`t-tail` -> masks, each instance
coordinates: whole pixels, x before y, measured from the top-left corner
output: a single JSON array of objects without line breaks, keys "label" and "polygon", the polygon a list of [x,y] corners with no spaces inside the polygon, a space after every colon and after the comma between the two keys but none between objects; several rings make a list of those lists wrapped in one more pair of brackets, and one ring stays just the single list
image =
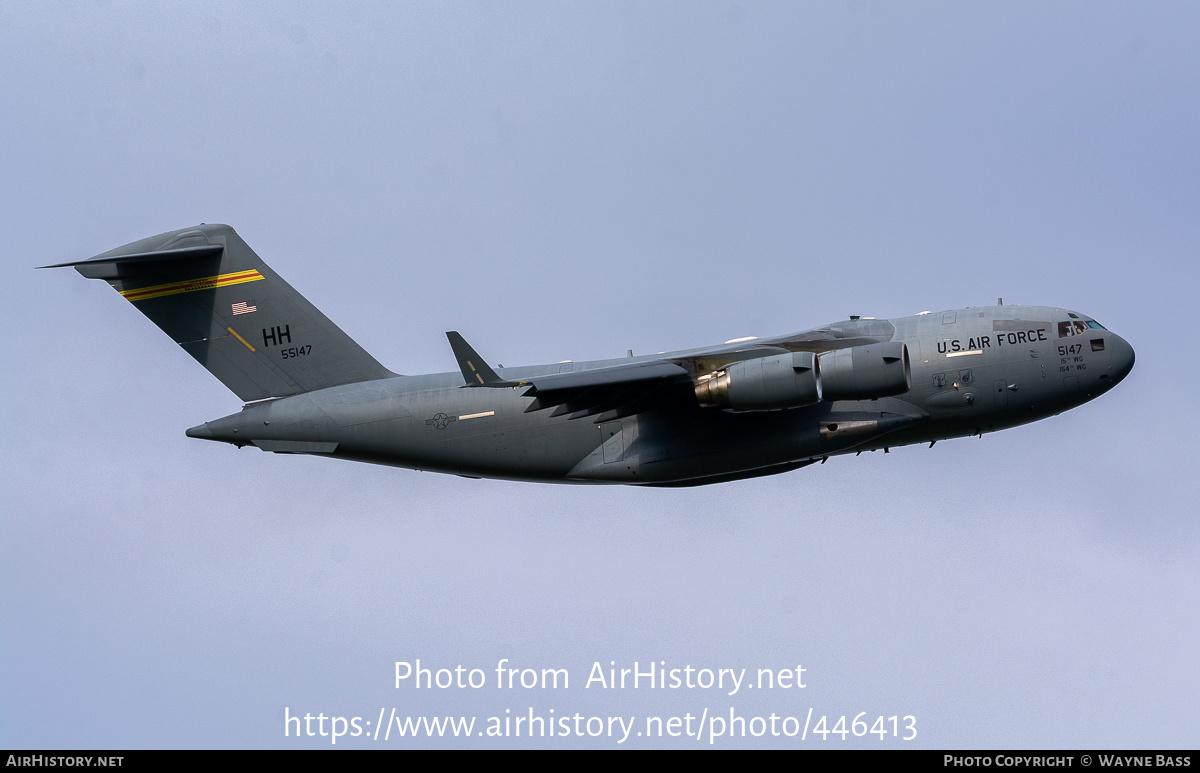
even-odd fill
[{"label": "t-tail", "polygon": [[395,376],[268,267],[229,225],[205,224],[137,241],[87,260],[48,267],[72,266],[83,276],[105,280],[245,402],[287,396],[343,384]]}]

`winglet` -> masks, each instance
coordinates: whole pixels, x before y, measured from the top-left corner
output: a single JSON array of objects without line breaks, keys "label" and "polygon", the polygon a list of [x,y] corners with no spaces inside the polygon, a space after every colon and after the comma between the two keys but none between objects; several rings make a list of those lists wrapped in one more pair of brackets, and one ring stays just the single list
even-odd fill
[{"label": "winglet", "polygon": [[465,340],[458,332],[449,330],[446,334],[461,371],[468,387],[495,387],[510,386],[514,384],[500,378],[491,367],[487,365],[479,355]]}]

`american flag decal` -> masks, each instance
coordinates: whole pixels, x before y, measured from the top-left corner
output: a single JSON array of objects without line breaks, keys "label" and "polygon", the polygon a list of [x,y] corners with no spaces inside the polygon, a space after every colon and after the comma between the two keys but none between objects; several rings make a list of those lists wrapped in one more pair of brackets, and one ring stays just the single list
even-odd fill
[{"label": "american flag decal", "polygon": [[256,305],[254,305],[254,300],[239,302],[232,304],[232,314],[236,316],[237,315],[253,313],[257,311]]}]

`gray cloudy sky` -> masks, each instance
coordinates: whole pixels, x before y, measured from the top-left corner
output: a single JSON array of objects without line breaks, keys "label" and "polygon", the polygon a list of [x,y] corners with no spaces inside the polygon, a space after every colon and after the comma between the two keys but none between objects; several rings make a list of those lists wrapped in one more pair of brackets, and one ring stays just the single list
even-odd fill
[{"label": "gray cloudy sky", "polygon": [[[1200,5],[1089,3],[241,3],[7,2],[0,5],[0,275],[4,278],[0,530],[0,747],[235,747],[328,745],[329,738],[283,738],[284,710],[376,719],[381,707],[408,714],[588,716],[757,715],[915,715],[918,747],[1195,747],[1199,687],[1200,581],[1193,320],[1200,232]],[[403,374],[455,369],[442,331],[457,328],[490,360],[510,365],[650,352],[803,329],[854,314],[893,316],[995,302],[1059,305],[1092,314],[1135,346],[1138,366],[1114,392],[1060,417],[994,435],[843,459],[786,475],[684,491],[489,482],[229,448],[184,438],[185,428],[238,410],[239,401],[103,283],[33,266],[88,257],[131,240],[201,222],[229,222],[283,276],[384,363]],[[681,668],[806,668],[804,691],[585,690],[592,663],[653,661]],[[419,659],[435,666],[569,668],[568,691],[393,689],[393,662]],[[803,745],[899,747],[902,741],[810,737]],[[510,747],[526,740],[473,738],[419,744]],[[538,745],[614,747],[604,738],[537,739]],[[717,746],[797,745],[771,736],[717,741]],[[632,738],[623,745],[700,746],[696,740]],[[340,747],[408,747],[359,737]]]}]

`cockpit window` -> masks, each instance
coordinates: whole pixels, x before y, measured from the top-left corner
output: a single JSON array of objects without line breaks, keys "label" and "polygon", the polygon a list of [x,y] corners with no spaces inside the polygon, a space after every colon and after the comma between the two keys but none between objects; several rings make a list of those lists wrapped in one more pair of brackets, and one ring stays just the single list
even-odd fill
[{"label": "cockpit window", "polygon": [[1073,321],[1063,321],[1058,324],[1058,337],[1062,338],[1085,333],[1089,328],[1089,324],[1079,320]]},{"label": "cockpit window", "polygon": [[1105,328],[1099,323],[1093,320],[1087,322],[1089,328],[1104,330]]}]

